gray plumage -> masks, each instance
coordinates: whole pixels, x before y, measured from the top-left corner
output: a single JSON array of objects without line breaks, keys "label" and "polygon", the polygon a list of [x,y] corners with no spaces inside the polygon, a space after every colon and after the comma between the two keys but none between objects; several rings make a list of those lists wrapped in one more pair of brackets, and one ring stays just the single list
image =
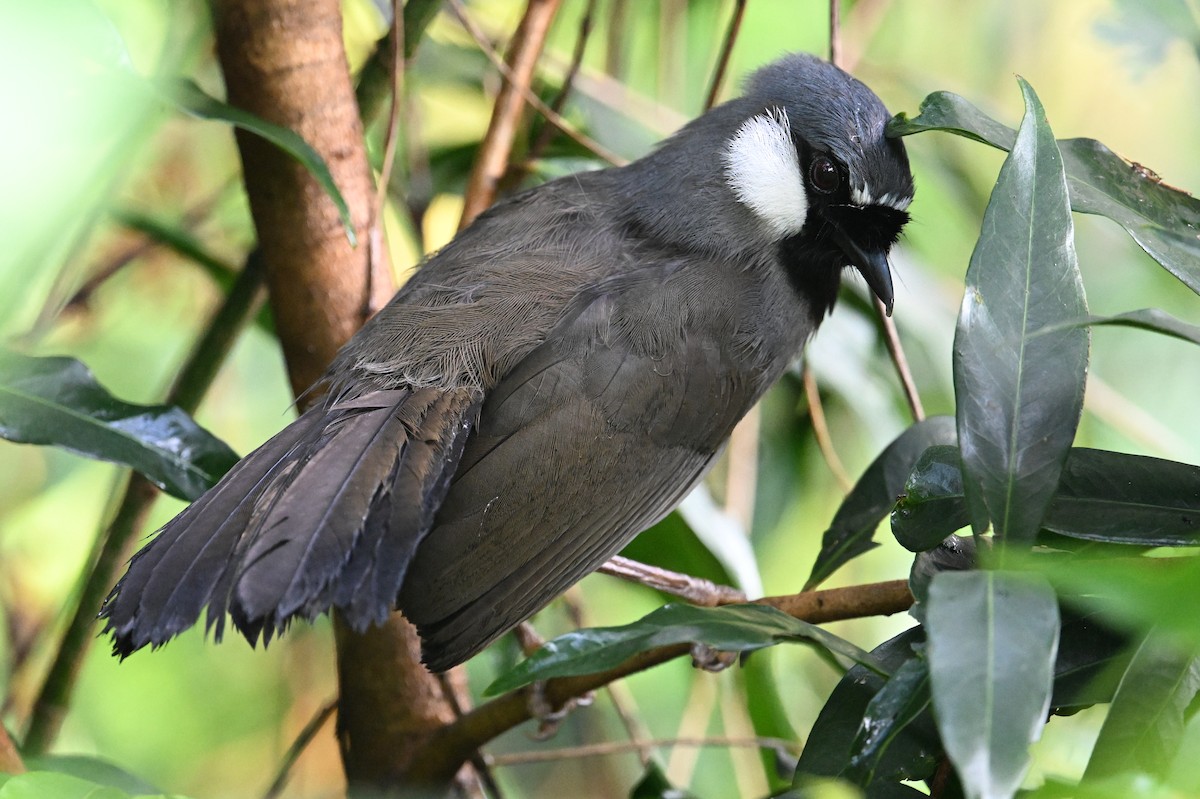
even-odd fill
[{"label": "gray plumage", "polygon": [[[904,223],[913,185],[901,144],[883,137],[886,110],[866,87],[823,61],[792,55],[756,73],[745,96],[704,114],[642,160],[623,168],[584,173],[550,183],[498,203],[423,266],[395,298],[345,346],[329,370],[327,397],[237,465],[222,481],[167,525],[134,559],[102,610],[118,654],[165,642],[208,610],[208,624],[219,638],[226,612],[251,642],[335,607],[359,630],[381,621],[396,606],[419,627],[426,664],[438,671],[463,661],[620,550],[632,537],[668,513],[705,473],[736,423],[783,371],[832,306],[843,266],[856,266],[890,307],[886,254]],[[737,136],[764,135],[774,149],[765,166],[795,162],[800,174],[741,175],[761,168],[753,148],[731,156]],[[813,190],[821,158],[835,164],[842,179],[834,192]],[[799,219],[771,216],[773,192],[794,205]],[[747,196],[765,185],[763,204]]]}]

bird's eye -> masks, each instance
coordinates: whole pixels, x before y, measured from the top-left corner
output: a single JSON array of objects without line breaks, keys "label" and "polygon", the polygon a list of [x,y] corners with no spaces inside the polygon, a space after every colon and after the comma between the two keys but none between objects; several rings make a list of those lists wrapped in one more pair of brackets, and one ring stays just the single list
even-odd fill
[{"label": "bird's eye", "polygon": [[811,185],[818,191],[825,194],[831,194],[839,189],[841,182],[841,176],[837,167],[829,157],[822,155],[817,155],[812,161],[809,168],[809,176]]}]

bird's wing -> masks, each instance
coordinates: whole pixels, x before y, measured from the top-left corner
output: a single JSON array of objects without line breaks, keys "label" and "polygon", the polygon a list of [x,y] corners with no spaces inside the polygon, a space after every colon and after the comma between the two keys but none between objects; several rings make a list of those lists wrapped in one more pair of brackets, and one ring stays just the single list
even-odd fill
[{"label": "bird's wing", "polygon": [[[463,661],[618,552],[631,538],[669,512],[706,471],[733,426],[753,402],[761,386],[745,377],[728,348],[728,331],[679,311],[653,319],[640,311],[654,312],[656,285],[644,283],[591,297],[500,383],[486,401],[477,433],[470,441],[432,530],[421,544],[400,593],[400,608],[421,632],[426,663],[437,671]],[[639,313],[623,307],[634,295]]]},{"label": "bird's wing", "polygon": [[251,642],[281,630],[296,616],[311,618],[332,606],[342,609],[351,625],[361,629],[386,617],[393,604],[403,574],[445,491],[479,407],[474,393],[427,388],[373,391],[357,397],[330,401],[309,411],[244,459],[217,485],[172,520],[134,559],[102,609],[117,653],[125,655],[147,644],[158,645],[194,623],[207,605],[209,623],[220,637],[225,611]]}]

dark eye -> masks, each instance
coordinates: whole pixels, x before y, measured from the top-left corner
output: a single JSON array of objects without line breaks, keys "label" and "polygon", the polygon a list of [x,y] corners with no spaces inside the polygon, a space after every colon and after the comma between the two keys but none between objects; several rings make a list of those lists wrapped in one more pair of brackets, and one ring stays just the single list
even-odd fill
[{"label": "dark eye", "polygon": [[829,157],[822,155],[817,155],[812,161],[809,168],[810,183],[818,191],[825,194],[831,194],[839,189],[841,182],[841,177],[837,167]]}]

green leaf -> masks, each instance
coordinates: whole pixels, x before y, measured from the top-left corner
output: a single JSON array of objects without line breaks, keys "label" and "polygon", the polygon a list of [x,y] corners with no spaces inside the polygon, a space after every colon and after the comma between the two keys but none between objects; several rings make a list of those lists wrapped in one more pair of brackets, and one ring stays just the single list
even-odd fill
[{"label": "green leaf", "polygon": [[555,638],[507,673],[501,675],[484,693],[492,695],[510,691],[541,680],[600,672],[617,666],[637,653],[655,648],[684,643],[701,644],[723,652],[749,652],[787,641],[813,642],[830,652],[840,654],[854,661],[882,669],[870,654],[814,625],[798,620],[770,606],[746,604],[707,608],[669,603],[632,624],[616,627],[584,629]]},{"label": "green leaf", "polygon": [[116,789],[134,796],[151,795],[161,793],[158,789],[140,778],[101,758],[82,755],[45,755],[25,758],[25,766],[32,771],[51,771],[72,776],[82,780]]},{"label": "green leaf", "polygon": [[846,562],[877,545],[871,539],[879,523],[894,505],[914,464],[929,446],[954,443],[956,434],[954,419],[946,416],[934,416],[912,425],[893,441],[871,464],[842,503],[823,537],[822,546],[804,590],[811,590]]},{"label": "green leaf", "polygon": [[1151,331],[1200,345],[1200,327],[1186,323],[1159,309],[1147,308],[1106,317],[1092,316],[1078,320],[1069,320],[1044,329],[1048,331],[1074,326],[1093,326],[1102,325],[1125,326]]},{"label": "green leaf", "polygon": [[674,787],[667,778],[660,765],[652,760],[646,766],[643,776],[633,788],[630,794],[630,799],[691,799],[692,794],[685,790]]},{"label": "green leaf", "polygon": [[[1157,175],[1138,164],[1127,161],[1093,139],[1070,139],[1059,142],[1069,186],[1072,208],[1078,212],[1105,216],[1120,224],[1149,255],[1194,291],[1200,293],[1200,203],[1188,194],[1163,183]],[[911,119],[903,114],[897,115],[888,126],[888,135],[903,136],[930,130],[948,131],[1006,150],[1013,148],[1015,137],[1012,130],[990,118],[963,98],[948,92],[935,92],[922,101],[919,116]]]},{"label": "green leaf", "polygon": [[961,458],[957,446],[943,446],[929,447],[919,458],[905,484],[904,490],[891,515],[891,529],[898,542],[911,552],[924,552],[936,547],[951,534],[969,524],[962,479]]},{"label": "green leaf", "polygon": [[1087,314],[1073,240],[1073,227],[1061,157],[1038,99],[1027,83],[1021,81],[1027,112],[1010,155],[1004,163],[983,220],[983,228],[966,274],[966,289],[954,342],[954,381],[957,404],[958,438],[963,460],[966,495],[974,529],[981,534],[990,518],[998,536],[1031,543],[1050,501],[1081,415],[1089,342],[1087,330],[1075,328],[1034,336],[1039,329],[1062,320]]},{"label": "green leaf", "polygon": [[[883,678],[862,666],[856,666],[849,670],[830,695],[811,730],[797,765],[794,785],[799,787],[814,777],[846,777],[849,770],[861,726],[873,699],[886,684]],[[920,780],[932,777],[942,751],[931,716],[926,716],[900,729],[874,764],[874,781],[868,784],[868,794],[874,796],[876,787],[890,780]],[[916,657],[913,650],[924,642],[924,630],[916,626],[882,644],[871,653],[882,665],[895,674]]]},{"label": "green leaf", "polygon": [[[1146,546],[1187,546],[1200,544],[1200,467],[1144,456],[1075,447],[1069,453],[1056,490],[1041,526],[1044,530],[1066,537],[1106,543]],[[949,446],[930,448],[918,463],[892,516],[892,531],[903,546],[917,552],[930,549],[965,523],[966,506],[957,452]]]},{"label": "green leaf", "polygon": [[136,405],[120,401],[106,391],[82,362],[66,357],[34,358],[12,353],[0,353],[0,436],[14,442],[58,446],[88,457],[120,463],[135,469],[168,492],[183,499],[195,499],[217,481],[239,458],[230,448],[195,423],[186,413],[176,407]]},{"label": "green leaf", "polygon": [[1200,688],[1200,663],[1195,650],[1181,650],[1162,635],[1152,632],[1139,646],[1122,678],[1084,774],[1085,782],[1111,777],[1122,772],[1146,772],[1163,775],[1171,764],[1179,747],[1186,723],[1185,713]]},{"label": "green leaf", "polygon": [[928,654],[934,709],[942,740],[970,798],[995,799],[1014,796],[1029,765],[1028,745],[1039,738],[1049,705],[1060,622],[1055,594],[1045,582],[1013,572],[941,572],[931,582],[927,617]]},{"label": "green leaf", "polygon": [[928,666],[922,658],[914,657],[904,663],[871,700],[867,707],[852,748],[853,754],[850,761],[850,769],[865,776],[860,784],[866,785],[871,782],[884,755],[900,733],[929,708],[931,702]]},{"label": "green leaf", "polygon": [[[26,773],[9,777],[0,786],[0,799],[129,799],[134,795],[116,788],[102,785],[77,777],[61,773],[44,771],[31,771]],[[157,794],[162,799],[167,799],[165,794]],[[148,795],[145,799],[154,799]]]},{"label": "green leaf", "polygon": [[314,178],[334,203],[339,213],[347,238],[352,246],[357,246],[357,236],[347,203],[337,186],[324,159],[295,131],[266,121],[251,113],[237,108],[208,95],[200,87],[190,80],[180,80],[174,84],[171,96],[176,106],[182,111],[201,119],[225,122],[254,134],[273,144],[297,160]]},{"label": "green leaf", "polygon": [[1056,712],[1073,712],[1089,706],[1110,701],[1117,687],[1117,680],[1124,670],[1123,665],[1129,658],[1129,639],[1103,623],[1096,613],[1082,613],[1064,607],[1055,666],[1055,679],[1051,704]]}]

